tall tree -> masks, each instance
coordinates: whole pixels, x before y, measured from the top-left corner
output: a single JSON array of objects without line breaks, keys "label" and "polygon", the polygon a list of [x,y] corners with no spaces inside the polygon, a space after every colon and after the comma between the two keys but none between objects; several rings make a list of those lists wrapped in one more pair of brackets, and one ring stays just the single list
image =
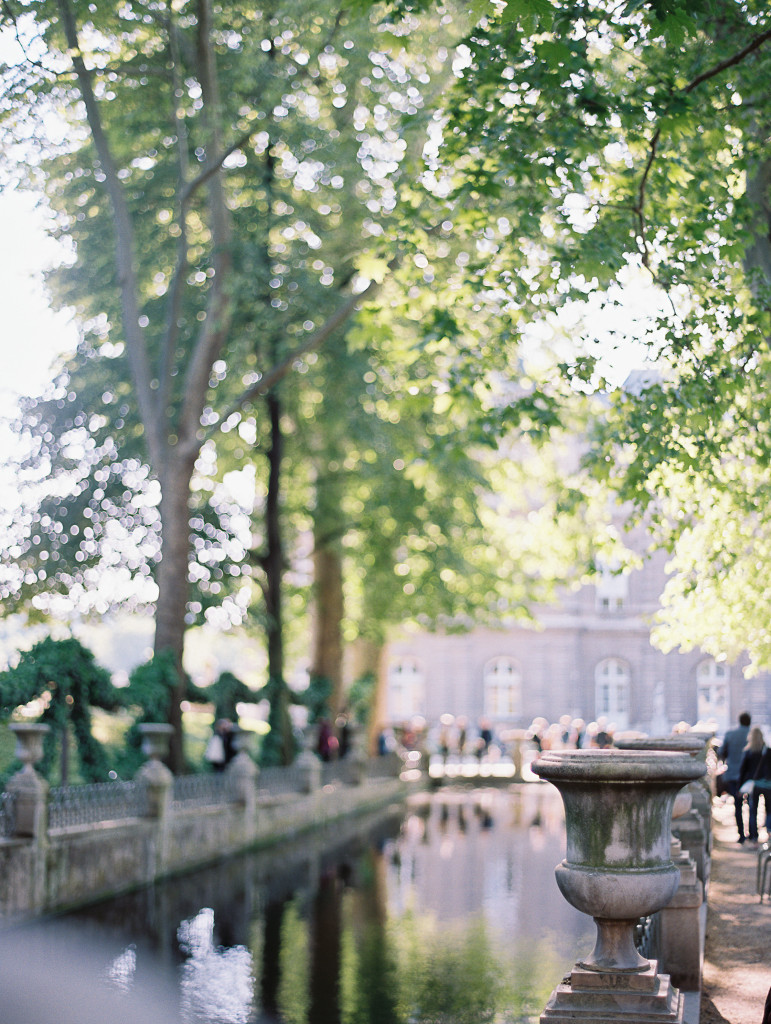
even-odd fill
[{"label": "tall tree", "polygon": [[[148,557],[155,558],[156,651],[173,650],[179,669],[179,689],[170,709],[175,731],[171,763],[182,766],[180,698],[185,684],[181,666],[185,629],[190,617],[191,512],[212,453],[206,440],[237,423],[243,408],[261,397],[353,314],[376,283],[355,272],[355,255],[370,243],[376,220],[388,216],[389,176],[398,164],[380,110],[411,107],[377,66],[371,80],[372,101],[357,114],[338,71],[354,60],[371,65],[382,57],[344,32],[351,15],[303,3],[222,11],[206,0],[176,8],[133,0],[120,6],[62,1],[38,3],[34,11],[11,2],[3,7],[1,28],[19,35],[19,61],[4,69],[6,138],[25,141],[36,113],[40,137],[52,142],[45,117],[57,108],[73,126],[55,157],[44,151],[40,170],[62,234],[71,239],[77,260],[54,280],[58,301],[75,305],[86,328],[82,345],[50,399],[29,409],[27,421],[38,438],[38,461],[44,472],[78,470],[80,479],[48,501],[81,515],[64,537],[56,508],[34,517],[14,556],[30,563],[20,574],[12,567],[8,590],[38,586],[57,572],[32,566],[43,548],[63,560],[74,547],[72,566],[97,560],[116,520],[126,536],[139,518],[147,540],[126,562],[130,572],[147,575]],[[346,233],[347,245],[314,259],[329,225],[340,226],[346,180],[335,171],[333,150],[339,130],[319,117],[319,92],[336,93],[331,109],[340,121],[374,118],[373,132],[358,139],[358,201],[371,209],[370,229]],[[270,211],[251,172],[267,155],[280,166],[279,176],[289,194],[318,193],[314,220],[296,218],[288,194]],[[329,148],[322,162],[314,157],[318,142],[310,132],[275,139],[263,126],[297,118],[315,126]],[[315,299],[304,295],[312,314],[278,325],[294,289],[313,281]],[[222,568],[191,571],[212,596],[222,589]],[[301,274],[284,272],[279,265],[282,250],[302,251]],[[123,509],[132,500],[132,478],[146,483],[146,493],[125,516]],[[202,548],[216,548],[215,528],[202,516]],[[268,291],[271,303],[244,317],[249,300]],[[272,256],[266,264],[262,215],[270,219]],[[279,350],[254,343],[282,331]],[[275,52],[281,54],[282,75],[275,75]],[[230,375],[231,388],[218,387]]]}]

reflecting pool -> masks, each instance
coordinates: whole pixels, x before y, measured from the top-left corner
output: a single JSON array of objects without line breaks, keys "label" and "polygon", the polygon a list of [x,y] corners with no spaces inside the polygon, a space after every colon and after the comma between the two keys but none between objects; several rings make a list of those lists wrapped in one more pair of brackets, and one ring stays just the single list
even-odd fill
[{"label": "reflecting pool", "polygon": [[[67,951],[78,950],[77,964],[61,967],[65,980],[90,964],[96,988],[129,1001],[147,993],[153,1012],[134,1011],[138,1024],[270,1024],[456,1024],[536,1021],[553,987],[594,940],[594,924],[567,904],[557,890],[553,867],[565,854],[563,807],[556,791],[545,783],[534,783],[498,789],[444,788],[372,818],[342,825],[269,852],[252,853],[46,924],[39,932],[56,946],[45,962],[60,964]],[[89,985],[79,979],[79,1021],[88,1022]],[[20,955],[31,966],[35,951]],[[8,990],[0,968],[0,985]]]}]

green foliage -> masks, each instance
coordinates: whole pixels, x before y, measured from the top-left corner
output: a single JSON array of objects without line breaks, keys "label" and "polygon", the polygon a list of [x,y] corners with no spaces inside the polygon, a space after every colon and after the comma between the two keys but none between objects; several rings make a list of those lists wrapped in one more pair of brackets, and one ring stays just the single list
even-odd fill
[{"label": "green foliage", "polygon": [[254,703],[256,694],[231,672],[226,671],[220,674],[216,681],[209,686],[200,690],[202,699],[213,703],[215,707],[214,714],[215,719],[225,718],[235,722],[239,716],[235,706],[239,703]]},{"label": "green foliage", "polygon": [[165,651],[152,657],[146,662],[136,667],[130,674],[128,687],[123,691],[125,703],[130,707],[136,708],[138,713],[137,723],[162,723],[168,721],[172,694],[177,681],[175,660],[172,651]]},{"label": "green foliage", "polygon": [[260,697],[268,700],[270,705],[268,721],[269,730],[263,739],[259,758],[261,767],[285,766],[291,764],[296,754],[296,744],[288,709],[293,698],[284,680],[271,677],[260,692]]},{"label": "green foliage", "polygon": [[369,725],[372,713],[378,679],[374,673],[366,673],[353,681],[348,692],[346,702],[350,715],[354,721],[366,730]]},{"label": "green foliage", "polygon": [[308,725],[315,725],[324,718],[330,718],[332,713],[329,702],[333,691],[332,681],[326,677],[311,673],[308,686],[302,695],[302,702],[308,709]]},{"label": "green foliage", "polygon": [[145,759],[141,750],[142,740],[139,725],[145,723],[164,723],[169,721],[171,703],[178,680],[175,660],[172,651],[163,651],[137,667],[130,673],[128,686],[122,691],[124,703],[134,712],[134,720],[127,732],[125,746],[118,764],[119,775],[131,779]]},{"label": "green foliage", "polygon": [[16,708],[37,699],[44,705],[40,720],[52,727],[44,742],[44,756],[40,767],[44,774],[51,773],[57,742],[72,729],[75,736],[82,775],[88,781],[105,781],[109,765],[102,745],[92,735],[90,707],[94,706],[113,711],[122,705],[121,694],[112,684],[109,673],[97,664],[92,653],[74,638],[55,640],[49,637],[34,645],[29,651],[22,652],[16,665],[0,674],[0,705],[5,716],[11,715]]}]

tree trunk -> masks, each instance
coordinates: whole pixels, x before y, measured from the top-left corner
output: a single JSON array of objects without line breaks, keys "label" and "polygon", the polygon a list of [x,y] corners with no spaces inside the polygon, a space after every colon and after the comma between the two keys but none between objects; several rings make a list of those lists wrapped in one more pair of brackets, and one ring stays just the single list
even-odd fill
[{"label": "tree trunk", "polygon": [[344,613],[343,576],[342,554],[340,548],[342,489],[339,477],[333,472],[319,473],[316,483],[316,505],[314,515],[314,605],[311,674],[327,680],[331,683],[330,710],[333,716],[340,711],[344,703],[342,671],[343,648],[342,637],[342,621]]},{"label": "tree trunk", "polygon": [[280,493],[283,450],[283,438],[281,424],[281,401],[273,390],[266,398],[270,422],[271,447],[268,452],[269,473],[265,515],[266,545],[263,561],[266,578],[265,597],[267,624],[268,673],[272,679],[284,679],[282,586],[284,562],[281,529]]},{"label": "tree trunk", "polygon": [[352,675],[354,680],[367,676],[374,678],[375,682],[367,729],[367,750],[370,755],[374,755],[377,749],[377,739],[384,725],[386,709],[386,689],[387,681],[385,647],[383,642],[361,636],[354,643],[352,655]]},{"label": "tree trunk", "polygon": [[283,583],[284,561],[281,527],[281,507],[280,494],[283,451],[283,437],[281,423],[282,406],[279,395],[273,389],[266,397],[270,423],[271,446],[268,452],[269,474],[265,513],[266,546],[260,561],[266,577],[264,591],[268,664],[271,733],[267,742],[270,753],[267,759],[268,763],[290,764],[294,757],[294,742],[289,712],[290,696],[284,677],[283,616]]},{"label": "tree trunk", "polygon": [[329,680],[333,686],[330,696],[330,709],[333,715],[341,710],[344,704],[342,670],[342,620],[344,607],[343,590],[342,560],[336,547],[316,547],[313,556],[315,601],[313,646],[311,674]]},{"label": "tree trunk", "polygon": [[168,722],[175,728],[170,743],[169,766],[175,774],[182,773],[185,767],[181,704],[187,688],[183,664],[183,654],[189,586],[188,579],[190,544],[189,511],[190,484],[195,460],[171,457],[167,463],[161,482],[162,496],[160,509],[162,526],[161,557],[157,575],[158,591],[154,655],[170,649],[173,653],[178,675],[178,682],[171,695]]}]

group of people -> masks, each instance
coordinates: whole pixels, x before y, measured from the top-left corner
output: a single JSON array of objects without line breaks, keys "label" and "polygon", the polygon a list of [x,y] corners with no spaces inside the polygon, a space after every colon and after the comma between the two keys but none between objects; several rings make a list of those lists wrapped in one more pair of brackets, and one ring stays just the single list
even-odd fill
[{"label": "group of people", "polygon": [[528,731],[531,741],[538,751],[558,749],[581,749],[592,748],[607,749],[613,745],[614,724],[610,724],[604,716],[587,724],[582,718],[573,718],[569,715],[562,715],[558,721],[550,724],[546,718],[535,718]]},{"label": "group of people", "polygon": [[[762,730],[751,726],[751,713],[741,712],[737,726],[727,731],[722,743],[717,752],[717,758],[726,765],[722,777],[725,791],[734,801],[735,818],[739,844],[749,843],[750,847],[757,847],[759,837],[758,822],[759,800],[764,798],[765,828],[771,835],[771,805],[768,794],[757,785],[758,780],[771,782],[771,750],[766,747]],[[749,808],[747,827],[745,832],[744,813],[745,796]],[[747,793],[742,790],[752,789]],[[744,785],[751,782],[752,786]]]}]

